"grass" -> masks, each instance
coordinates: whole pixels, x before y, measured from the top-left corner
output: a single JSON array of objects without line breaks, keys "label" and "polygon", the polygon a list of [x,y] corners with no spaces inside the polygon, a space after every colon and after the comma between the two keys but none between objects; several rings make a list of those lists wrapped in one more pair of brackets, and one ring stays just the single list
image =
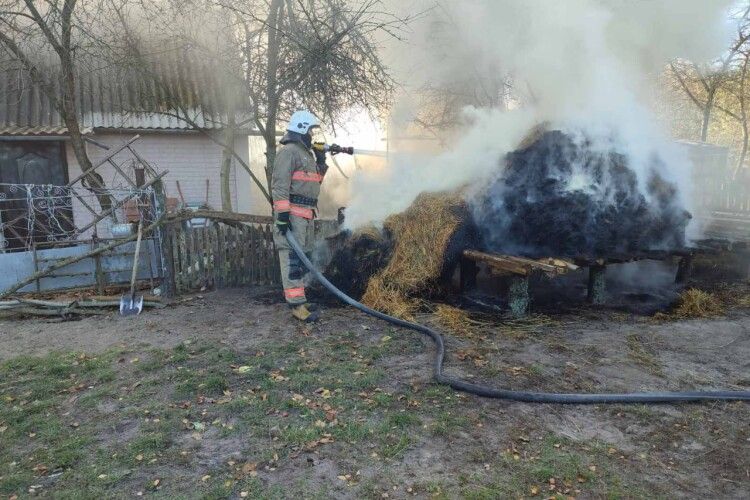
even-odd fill
[{"label": "grass", "polygon": [[626,341],[628,349],[628,355],[630,359],[647,368],[653,373],[660,375],[662,374],[662,366],[656,356],[646,344],[641,336],[637,334],[631,334],[626,337]]},{"label": "grass", "polygon": [[[549,480],[573,483],[572,496],[602,497],[633,486],[625,473],[610,463],[614,460],[596,443],[572,443],[554,435],[514,445],[521,454],[492,442],[507,439],[507,430],[500,427],[492,440],[474,439],[471,433],[494,412],[476,411],[483,403],[436,384],[395,384],[386,363],[394,357],[405,360],[424,349],[411,335],[389,329],[379,338],[363,340],[349,331],[317,338],[293,338],[287,342],[266,342],[247,353],[203,342],[185,342],[172,349],[115,350],[100,354],[55,353],[42,357],[18,357],[0,365],[0,498],[29,495],[29,490],[54,498],[88,498],[131,497],[139,493],[160,498],[236,498],[245,491],[248,498],[325,498],[345,496],[371,498],[418,495],[440,498],[489,498],[530,496],[531,487],[549,487]],[[431,459],[451,464],[438,478],[422,473],[423,448],[431,446]],[[503,414],[496,423],[505,421],[505,406],[497,405]],[[600,468],[594,473],[588,469],[594,463]]]}]

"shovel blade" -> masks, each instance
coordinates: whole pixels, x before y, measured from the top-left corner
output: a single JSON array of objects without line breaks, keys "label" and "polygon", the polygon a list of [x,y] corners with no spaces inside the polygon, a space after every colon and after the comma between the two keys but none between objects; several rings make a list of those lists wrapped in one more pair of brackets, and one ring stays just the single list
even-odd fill
[{"label": "shovel blade", "polygon": [[132,316],[140,314],[143,308],[143,296],[137,296],[126,294],[121,297],[120,304],[120,314],[123,316]]}]

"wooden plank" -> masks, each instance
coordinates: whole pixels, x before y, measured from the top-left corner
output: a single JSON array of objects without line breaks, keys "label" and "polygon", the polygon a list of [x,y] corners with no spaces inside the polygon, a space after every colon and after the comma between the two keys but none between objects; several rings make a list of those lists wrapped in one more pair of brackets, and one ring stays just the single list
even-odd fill
[{"label": "wooden plank", "polygon": [[170,219],[175,220],[187,220],[195,218],[207,218],[215,221],[243,223],[268,224],[273,221],[272,217],[230,212],[206,210],[183,210],[174,214],[170,214]]},{"label": "wooden plank", "polygon": [[271,263],[273,260],[273,256],[271,250],[271,246],[270,242],[273,241],[273,234],[268,225],[263,225],[263,261],[262,265],[263,273],[263,283],[270,285],[273,281],[273,276],[271,267]]},{"label": "wooden plank", "polygon": [[211,268],[212,248],[211,244],[210,231],[210,227],[202,227],[203,247],[203,260],[204,272],[205,286],[210,289],[212,285]]},{"label": "wooden plank", "polygon": [[259,284],[258,274],[258,270],[259,260],[258,255],[259,251],[257,226],[252,225],[254,226],[250,226],[250,253],[251,257],[250,262],[251,270],[250,268],[251,284],[255,285]]},{"label": "wooden plank", "polygon": [[533,272],[542,272],[552,276],[559,275],[578,268],[575,264],[561,259],[548,258],[536,260],[519,256],[502,255],[490,254],[473,250],[465,250],[463,254],[465,258],[475,262],[481,262],[487,264],[495,275],[501,275],[514,274],[523,276],[527,276]]},{"label": "wooden plank", "polygon": [[213,224],[210,226],[211,254],[211,285],[214,289],[218,289],[218,275],[219,271],[218,262],[219,257],[218,234],[219,224]]},{"label": "wooden plank", "polygon": [[519,275],[526,276],[529,274],[530,270],[529,266],[521,264],[505,258],[505,256],[498,256],[472,250],[465,250],[463,254],[466,257],[477,262],[482,262],[488,264],[493,268]]},{"label": "wooden plank", "polygon": [[166,224],[162,231],[162,247],[161,249],[164,260],[164,265],[165,269],[163,269],[164,278],[162,282],[162,295],[169,298],[174,297],[177,293],[176,275],[177,269],[177,264],[174,251],[174,226],[171,224]]},{"label": "wooden plank", "polygon": [[236,243],[236,227],[232,226],[227,226],[228,233],[229,237],[228,246],[229,269],[228,284],[231,288],[237,286],[237,274]]},{"label": "wooden plank", "polygon": [[216,254],[216,284],[217,288],[223,288],[225,285],[225,259],[224,236],[224,225],[219,223],[215,224],[216,230],[217,247]]},{"label": "wooden plank", "polygon": [[188,284],[190,290],[194,290],[196,286],[195,259],[194,236],[192,229],[186,226],[185,230],[186,244],[187,267]]},{"label": "wooden plank", "polygon": [[175,230],[175,237],[176,259],[179,259],[178,270],[175,274],[180,293],[186,292],[188,288],[185,277],[186,270],[185,241],[185,231],[181,224],[175,222],[174,226]]},{"label": "wooden plank", "polygon": [[207,261],[208,257],[207,252],[207,228],[204,226],[198,228],[199,258],[199,263],[201,286],[208,289],[210,285],[208,274],[208,266]]},{"label": "wooden plank", "polygon": [[66,187],[70,187],[91,173],[95,171],[100,167],[122,151],[127,148],[134,142],[140,138],[139,134],[135,136],[126,142],[115,148],[109,151],[107,155],[97,163],[93,165],[93,168],[87,171],[82,173],[71,181],[69,181]]},{"label": "wooden plank", "polygon": [[197,228],[198,258],[199,272],[201,287],[208,288],[209,285],[208,280],[206,246],[206,226]]},{"label": "wooden plank", "polygon": [[244,225],[242,228],[243,240],[242,239],[243,255],[243,281],[245,285],[249,285],[252,283],[251,278],[252,266],[251,266],[250,237],[250,231],[248,226]]},{"label": "wooden plank", "polygon": [[221,248],[221,268],[220,273],[221,287],[225,288],[229,286],[229,267],[230,265],[228,248],[230,243],[229,227],[223,224],[219,224],[219,237]]},{"label": "wooden plank", "polygon": [[278,262],[278,259],[273,240],[273,230],[274,232],[273,224],[269,224],[265,226],[265,231],[267,242],[266,249],[267,247],[267,258],[266,267],[268,274],[268,284],[280,283],[280,274]]}]

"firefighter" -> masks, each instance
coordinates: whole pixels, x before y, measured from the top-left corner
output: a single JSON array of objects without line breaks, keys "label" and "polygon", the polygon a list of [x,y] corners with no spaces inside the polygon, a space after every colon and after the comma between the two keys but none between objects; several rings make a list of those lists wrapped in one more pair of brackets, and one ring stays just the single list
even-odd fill
[{"label": "firefighter", "polygon": [[300,259],[290,247],[285,235],[288,231],[292,231],[295,237],[308,254],[312,250],[313,240],[313,221],[316,215],[317,202],[322,182],[327,170],[325,152],[313,148],[312,136],[314,129],[319,128],[319,120],[309,111],[302,110],[293,113],[286,132],[280,142],[282,146],[277,153],[274,163],[272,175],[272,195],[275,220],[274,241],[278,252],[284,295],[294,317],[304,322],[315,322],[319,317],[319,310],[307,302],[303,280],[306,270]]}]

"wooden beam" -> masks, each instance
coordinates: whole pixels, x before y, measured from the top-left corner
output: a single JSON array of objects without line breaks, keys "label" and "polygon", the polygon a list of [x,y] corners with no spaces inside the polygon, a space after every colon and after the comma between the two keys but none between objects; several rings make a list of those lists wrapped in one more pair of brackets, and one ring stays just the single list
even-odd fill
[{"label": "wooden beam", "polygon": [[168,216],[170,221],[177,221],[188,220],[196,218],[205,218],[223,222],[251,223],[258,224],[269,224],[273,223],[273,217],[230,212],[207,210],[183,210]]},{"label": "wooden beam", "polygon": [[66,187],[72,187],[76,183],[88,175],[96,170],[104,164],[108,162],[112,158],[128,147],[134,142],[140,138],[139,134],[135,136],[115,149],[109,151],[109,153],[89,170],[82,173],[67,184]]},{"label": "wooden beam", "polygon": [[473,250],[465,250],[463,254],[465,258],[469,259],[476,262],[481,262],[490,266],[494,271],[498,271],[502,274],[507,273],[526,276],[534,272],[541,272],[551,275],[559,275],[578,268],[572,263],[550,258],[537,260],[516,256],[500,255],[490,254]]}]

